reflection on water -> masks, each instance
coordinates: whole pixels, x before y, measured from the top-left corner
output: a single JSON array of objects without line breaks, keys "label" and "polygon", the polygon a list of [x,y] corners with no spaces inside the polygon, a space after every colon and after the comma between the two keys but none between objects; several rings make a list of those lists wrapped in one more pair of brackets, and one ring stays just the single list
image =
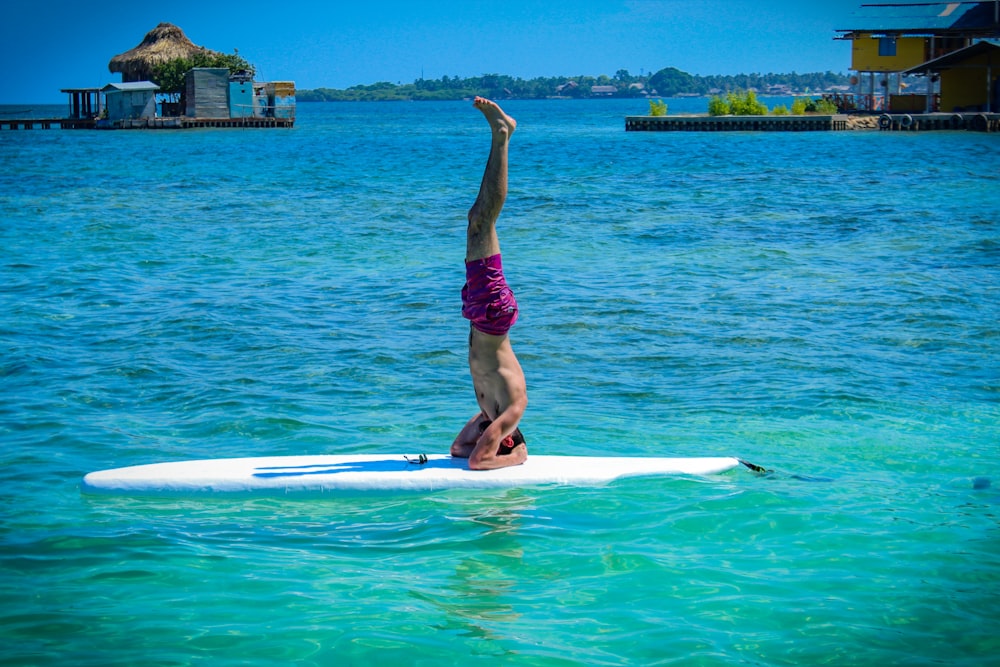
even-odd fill
[{"label": "reflection on water", "polygon": [[288,132],[0,132],[0,377],[3,488],[16,502],[0,503],[0,629],[8,664],[243,664],[311,662],[322,665],[446,664],[516,652],[538,664],[891,664],[910,661],[978,667],[996,657],[997,580],[998,268],[997,136],[975,133],[625,133],[623,116],[645,112],[645,100],[513,102],[519,132],[511,147],[511,194],[502,220],[504,251],[522,309],[516,344],[533,396],[524,427],[538,454],[741,456],[783,473],[760,479],[744,473],[705,483],[635,481],[598,490],[444,493],[390,497],[148,502],[80,496],[78,485],[85,472],[157,461],[268,455],[443,451],[465,419],[471,401],[459,296],[465,217],[488,147],[481,115],[464,103],[301,105],[297,126]]},{"label": "reflection on water", "polygon": [[449,510],[449,518],[464,531],[476,531],[476,535],[462,545],[455,555],[454,572],[446,578],[444,589],[438,594],[411,592],[415,597],[431,604],[446,613],[446,622],[438,627],[442,630],[457,631],[464,635],[481,639],[498,639],[505,636],[501,624],[516,621],[520,616],[513,604],[519,581],[519,572],[523,572],[524,550],[517,532],[521,521],[534,507],[534,498],[523,490],[514,489],[487,499],[479,498],[465,505],[459,498]]}]

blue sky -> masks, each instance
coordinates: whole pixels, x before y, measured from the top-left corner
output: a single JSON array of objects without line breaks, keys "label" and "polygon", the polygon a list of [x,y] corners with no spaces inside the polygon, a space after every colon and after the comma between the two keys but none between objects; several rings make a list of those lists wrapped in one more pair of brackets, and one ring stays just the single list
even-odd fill
[{"label": "blue sky", "polygon": [[56,0],[48,3],[7,2],[0,20],[0,57],[4,64],[0,81],[0,104],[64,102],[60,88],[98,86],[121,79],[106,70],[109,59],[135,46],[161,21],[175,23],[198,45],[225,52],[237,50],[258,68],[258,80],[294,80],[298,88],[345,87],[382,81],[409,83],[422,76],[429,79],[498,73],[521,77],[615,74],[621,68],[638,75],[670,66],[698,75],[777,72],[848,71],[850,43],[833,40],[834,29],[849,27],[849,19],[862,0],[670,0],[426,1],[367,0],[312,2],[245,0],[237,3],[195,2],[130,2],[123,5]]}]

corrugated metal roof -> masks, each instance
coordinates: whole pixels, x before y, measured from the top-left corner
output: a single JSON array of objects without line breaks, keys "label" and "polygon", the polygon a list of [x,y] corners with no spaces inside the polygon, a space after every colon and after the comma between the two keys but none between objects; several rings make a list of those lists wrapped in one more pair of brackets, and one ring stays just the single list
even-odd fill
[{"label": "corrugated metal roof", "polygon": [[[995,45],[988,42],[979,42],[968,47],[955,51],[902,72],[903,75],[924,74],[945,70],[960,66],[966,61],[981,55],[988,54],[996,59],[996,64],[1000,67],[1000,46]],[[982,65],[984,69],[988,65]]]},{"label": "corrugated metal roof", "polygon": [[838,32],[942,34],[971,32],[980,35],[992,34],[1000,35],[1000,26],[996,21],[997,11],[1000,7],[995,0],[985,2],[954,2],[862,5],[852,16],[850,27],[837,29]]},{"label": "corrugated metal roof", "polygon": [[128,91],[138,91],[159,90],[160,87],[155,83],[148,81],[142,81],[138,82],[110,83],[101,89],[101,92],[108,92],[109,90]]}]

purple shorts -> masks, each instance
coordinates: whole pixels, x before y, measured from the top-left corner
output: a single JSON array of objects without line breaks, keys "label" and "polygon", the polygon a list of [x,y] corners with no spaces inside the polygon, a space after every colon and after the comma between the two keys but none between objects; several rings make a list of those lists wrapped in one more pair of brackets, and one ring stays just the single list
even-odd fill
[{"label": "purple shorts", "polygon": [[518,307],[514,296],[507,284],[502,271],[501,256],[497,254],[486,258],[466,262],[467,281],[462,290],[463,316],[471,321],[473,327],[483,333],[496,336],[506,335],[518,317]]}]

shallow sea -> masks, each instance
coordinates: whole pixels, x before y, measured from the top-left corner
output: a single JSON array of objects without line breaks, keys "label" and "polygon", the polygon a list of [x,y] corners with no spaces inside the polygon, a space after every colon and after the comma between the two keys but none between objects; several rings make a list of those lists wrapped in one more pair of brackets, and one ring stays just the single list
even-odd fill
[{"label": "shallow sea", "polygon": [[[79,479],[91,470],[166,460],[312,453],[443,452],[475,407],[464,356],[468,325],[460,315],[465,212],[475,196],[489,144],[485,121],[466,103],[302,104],[294,130],[0,132],[0,665],[801,665],[987,665],[1000,661],[1000,195],[1000,136],[974,133],[625,133],[624,115],[645,113],[643,101],[546,102],[506,104],[521,123],[511,146],[511,193],[499,227],[507,271],[522,308],[512,339],[528,378],[530,402],[522,427],[533,453],[742,457],[774,470],[763,477],[742,469],[714,477],[626,480],[601,488],[548,488],[336,499],[147,500],[81,496]],[[669,100],[672,113],[705,103]]]}]

